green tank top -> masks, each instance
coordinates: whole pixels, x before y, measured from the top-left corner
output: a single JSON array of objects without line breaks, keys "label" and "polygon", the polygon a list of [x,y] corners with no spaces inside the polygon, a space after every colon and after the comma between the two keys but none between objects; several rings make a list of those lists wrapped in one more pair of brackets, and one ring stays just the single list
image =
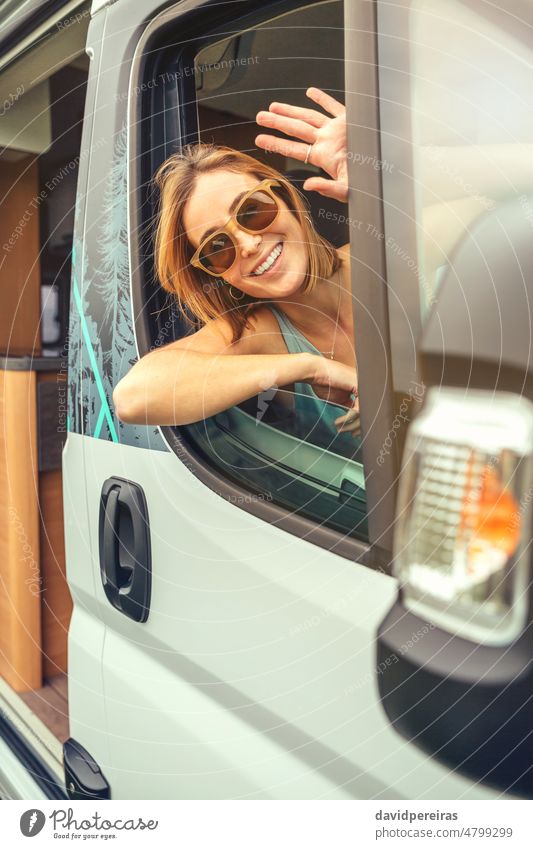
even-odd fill
[{"label": "green tank top", "polygon": [[[326,402],[316,394],[308,382],[294,382],[294,396],[297,433],[299,438],[313,443],[350,459],[358,459],[355,455],[359,453],[361,437],[354,438],[350,433],[338,433],[334,421],[347,412],[346,408]],[[276,319],[289,353],[301,353],[305,352],[320,356],[324,356],[289,320],[283,312],[272,306],[270,308]]]}]

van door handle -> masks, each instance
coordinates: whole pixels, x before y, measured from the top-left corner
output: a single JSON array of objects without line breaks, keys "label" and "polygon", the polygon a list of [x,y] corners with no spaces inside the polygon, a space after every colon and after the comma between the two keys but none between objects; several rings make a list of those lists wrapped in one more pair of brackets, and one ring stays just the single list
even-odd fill
[{"label": "van door handle", "polygon": [[135,483],[118,477],[111,477],[104,482],[100,496],[99,535],[100,574],[105,594],[111,604],[124,615],[138,622],[144,622],[148,619],[151,596],[151,550],[149,520],[146,499],[142,487]]}]

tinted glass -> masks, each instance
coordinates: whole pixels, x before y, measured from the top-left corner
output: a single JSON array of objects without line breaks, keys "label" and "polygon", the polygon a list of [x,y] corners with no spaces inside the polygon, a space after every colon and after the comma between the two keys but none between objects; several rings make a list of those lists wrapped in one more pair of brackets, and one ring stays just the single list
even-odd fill
[{"label": "tinted glass", "polygon": [[426,314],[439,295],[439,287],[448,270],[453,253],[489,211],[509,200],[523,198],[524,215],[533,220],[532,207],[528,197],[533,190],[533,111],[530,106],[533,83],[533,47],[530,27],[509,9],[493,4],[447,0],[418,0],[412,3],[378,4],[380,39],[380,92],[385,220],[385,239],[395,390],[408,394],[417,380],[415,346]]},{"label": "tinted glass", "polygon": [[239,224],[245,228],[255,231],[259,231],[268,227],[272,224],[276,217],[278,212],[278,207],[274,198],[265,191],[258,191],[249,198],[245,200],[239,209],[237,220]]}]

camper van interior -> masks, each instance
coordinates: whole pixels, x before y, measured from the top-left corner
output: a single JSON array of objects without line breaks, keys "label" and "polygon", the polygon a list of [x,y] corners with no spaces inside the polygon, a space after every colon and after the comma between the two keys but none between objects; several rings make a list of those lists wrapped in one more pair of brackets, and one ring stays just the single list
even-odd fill
[{"label": "camper van interior", "polygon": [[61,743],[68,737],[67,674],[67,637],[72,605],[65,574],[61,461],[61,452],[67,429],[66,393],[71,252],[82,128],[89,59],[84,50],[89,19],[88,7],[81,7],[69,24],[60,16],[56,24],[3,57],[0,67],[2,114],[0,125],[0,195],[2,199],[0,279],[0,500],[0,674],[3,688],[13,700],[18,695]]}]

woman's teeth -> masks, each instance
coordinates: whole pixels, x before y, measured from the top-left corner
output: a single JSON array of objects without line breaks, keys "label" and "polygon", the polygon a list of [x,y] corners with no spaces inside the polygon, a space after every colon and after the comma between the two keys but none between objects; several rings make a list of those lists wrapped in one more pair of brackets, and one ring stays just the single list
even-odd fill
[{"label": "woman's teeth", "polygon": [[278,243],[274,248],[265,261],[253,271],[253,276],[259,276],[263,274],[271,267],[282,252],[282,244]]}]

